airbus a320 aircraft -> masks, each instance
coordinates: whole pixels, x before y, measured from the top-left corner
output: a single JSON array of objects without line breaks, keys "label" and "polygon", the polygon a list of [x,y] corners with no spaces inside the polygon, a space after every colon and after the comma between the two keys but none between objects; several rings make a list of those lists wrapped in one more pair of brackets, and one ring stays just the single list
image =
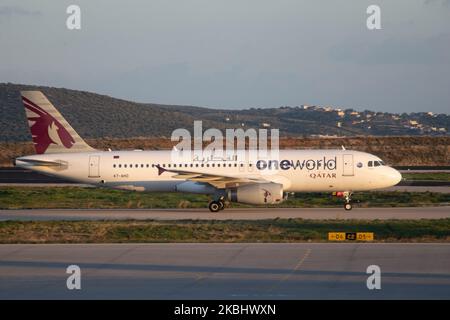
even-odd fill
[{"label": "airbus a320 aircraft", "polygon": [[285,199],[284,194],[294,192],[330,192],[344,199],[344,209],[352,210],[351,197],[353,192],[385,188],[396,185],[401,179],[401,174],[396,170],[385,165],[381,159],[368,153],[346,150],[280,150],[278,159],[259,159],[255,161],[217,160],[199,161],[193,158],[189,160],[176,163],[172,161],[171,151],[103,151],[92,148],[81,138],[43,94],[39,91],[22,91],[22,98],[37,155],[18,157],[14,165],[45,174],[78,182],[104,187],[137,191],[194,193],[211,195],[213,199],[209,204],[209,208],[213,213],[223,209],[225,201],[259,205],[280,203]]}]

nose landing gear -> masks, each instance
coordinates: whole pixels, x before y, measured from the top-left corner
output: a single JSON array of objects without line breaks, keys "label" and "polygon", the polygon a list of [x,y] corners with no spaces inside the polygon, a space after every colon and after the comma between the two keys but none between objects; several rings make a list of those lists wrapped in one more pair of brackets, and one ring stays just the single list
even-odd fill
[{"label": "nose landing gear", "polygon": [[343,198],[344,198],[345,202],[344,205],[344,209],[347,211],[352,210],[352,204],[351,197],[352,193],[348,191],[344,191],[346,192],[337,192],[332,194],[338,197]]},{"label": "nose landing gear", "polygon": [[344,192],[345,203],[344,204],[344,209],[347,211],[352,210],[351,195],[353,194],[350,192]]}]

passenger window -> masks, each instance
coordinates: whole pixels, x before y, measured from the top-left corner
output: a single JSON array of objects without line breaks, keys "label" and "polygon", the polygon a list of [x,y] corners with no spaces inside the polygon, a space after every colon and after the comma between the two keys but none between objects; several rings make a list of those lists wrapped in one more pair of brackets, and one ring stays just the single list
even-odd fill
[{"label": "passenger window", "polygon": [[360,162],[358,162],[357,165],[358,168],[362,168],[363,166],[364,165]]},{"label": "passenger window", "polygon": [[127,168],[127,164],[124,164],[124,168]]},{"label": "passenger window", "polygon": [[113,168],[116,168],[116,164],[113,164]]},{"label": "passenger window", "polygon": [[119,168],[121,168],[121,166],[123,165],[119,164]]}]

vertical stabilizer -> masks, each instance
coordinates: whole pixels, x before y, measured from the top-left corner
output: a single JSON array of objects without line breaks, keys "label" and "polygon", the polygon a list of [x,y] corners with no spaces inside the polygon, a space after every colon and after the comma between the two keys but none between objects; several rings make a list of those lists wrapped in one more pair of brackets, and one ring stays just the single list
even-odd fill
[{"label": "vertical stabilizer", "polygon": [[41,91],[21,91],[22,99],[25,108],[29,126],[36,151],[37,154],[50,153],[71,153],[92,151],[94,149],[87,144],[77,133],[45,96]]}]

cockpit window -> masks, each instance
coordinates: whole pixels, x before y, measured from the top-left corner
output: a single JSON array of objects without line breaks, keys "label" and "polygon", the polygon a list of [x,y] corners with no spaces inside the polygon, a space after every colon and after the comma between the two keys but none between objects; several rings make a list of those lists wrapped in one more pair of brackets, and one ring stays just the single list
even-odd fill
[{"label": "cockpit window", "polygon": [[368,167],[374,167],[383,166],[385,165],[383,161],[373,160],[375,161],[369,161],[368,163]]}]

